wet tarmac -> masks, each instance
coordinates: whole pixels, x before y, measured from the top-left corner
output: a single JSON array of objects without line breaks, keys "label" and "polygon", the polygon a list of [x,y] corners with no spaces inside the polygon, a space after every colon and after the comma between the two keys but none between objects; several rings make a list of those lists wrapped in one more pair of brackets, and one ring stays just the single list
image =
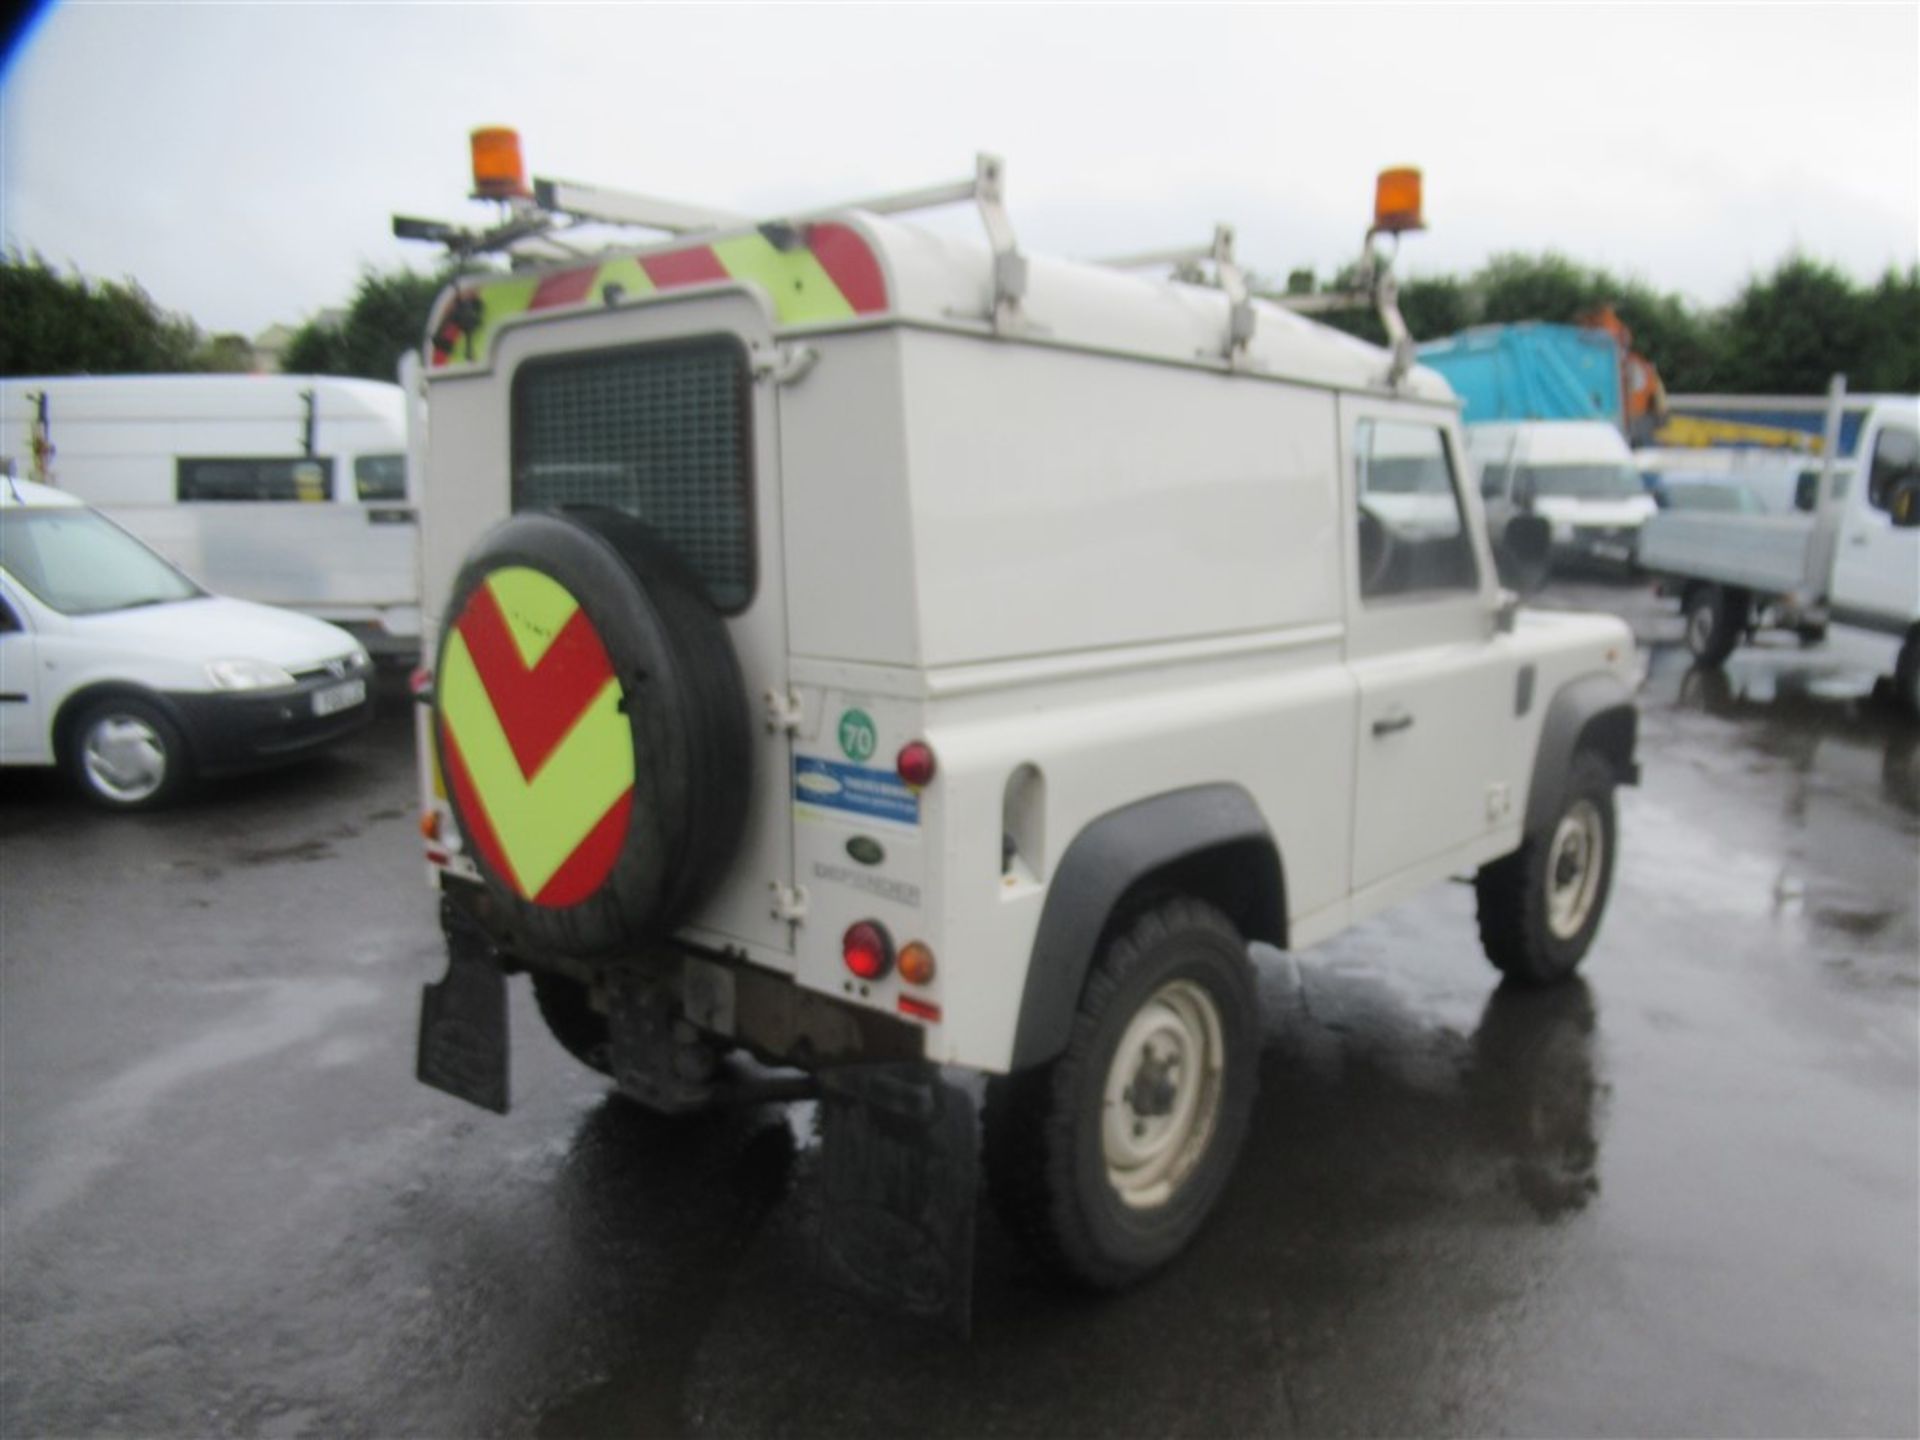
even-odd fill
[{"label": "wet tarmac", "polygon": [[808,1258],[818,1159],[807,1106],[676,1127],[615,1099],[547,1039],[524,991],[513,997],[515,1112],[497,1120],[413,1084],[417,987],[439,973],[439,941],[418,855],[405,714],[303,769],[223,786],[189,808],[149,818],[96,816],[47,779],[9,773],[0,787],[0,1431],[8,1436],[1428,1434],[1914,1435],[1920,1428],[1920,732],[1869,694],[1892,649],[1865,639],[1742,650],[1722,678],[1689,671],[1672,611],[1634,588],[1561,586],[1549,598],[1628,613],[1647,655],[1642,788],[1620,797],[1624,848],[1610,911],[1582,983],[1542,996],[1500,992],[1475,943],[1470,889],[1447,885],[1315,952],[1264,956],[1262,1089],[1247,1157],[1213,1225],[1169,1273],[1117,1300],[1066,1298],[1043,1287],[987,1215],[971,1343],[874,1316],[823,1291]]}]

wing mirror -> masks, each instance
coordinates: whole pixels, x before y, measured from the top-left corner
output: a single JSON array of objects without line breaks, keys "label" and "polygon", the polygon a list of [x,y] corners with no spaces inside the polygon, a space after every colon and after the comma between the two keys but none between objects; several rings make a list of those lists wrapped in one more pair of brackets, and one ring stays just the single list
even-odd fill
[{"label": "wing mirror", "polygon": [[1552,529],[1549,521],[1530,513],[1522,513],[1512,517],[1503,529],[1495,553],[1496,570],[1502,584],[1522,594],[1531,594],[1546,583],[1549,571]]}]

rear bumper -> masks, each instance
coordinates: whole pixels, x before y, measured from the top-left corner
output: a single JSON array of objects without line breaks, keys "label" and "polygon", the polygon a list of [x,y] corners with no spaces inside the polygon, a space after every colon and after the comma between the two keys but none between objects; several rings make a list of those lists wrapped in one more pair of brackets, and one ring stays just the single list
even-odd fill
[{"label": "rear bumper", "polygon": [[200,775],[220,775],[267,767],[301,757],[365,728],[374,718],[375,706],[371,688],[365,676],[358,678],[367,691],[359,703],[327,715],[315,714],[315,695],[344,683],[329,677],[306,681],[296,686],[264,692],[174,693],[166,697],[180,718]]}]

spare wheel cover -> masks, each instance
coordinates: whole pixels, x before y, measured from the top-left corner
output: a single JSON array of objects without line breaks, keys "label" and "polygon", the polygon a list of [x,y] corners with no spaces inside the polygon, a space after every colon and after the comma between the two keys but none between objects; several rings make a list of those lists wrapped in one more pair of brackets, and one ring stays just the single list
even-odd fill
[{"label": "spare wheel cover", "polygon": [[437,668],[434,728],[450,803],[511,943],[584,955],[631,947],[668,932],[711,885],[733,854],[744,821],[751,756],[743,685],[726,628],[693,577],[651,529],[616,511],[517,514],[483,538],[461,571],[446,615]]}]

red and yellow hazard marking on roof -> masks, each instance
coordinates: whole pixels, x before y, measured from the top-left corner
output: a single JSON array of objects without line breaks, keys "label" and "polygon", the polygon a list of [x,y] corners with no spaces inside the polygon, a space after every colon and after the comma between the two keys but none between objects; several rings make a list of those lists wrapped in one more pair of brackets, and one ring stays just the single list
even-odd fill
[{"label": "red and yellow hazard marking on roof", "polygon": [[430,359],[434,368],[458,368],[485,362],[500,325],[528,313],[606,303],[610,289],[628,299],[690,286],[742,281],[758,284],[765,290],[781,325],[807,325],[842,321],[887,310],[886,281],[870,245],[851,226],[817,222],[797,232],[805,244],[781,249],[756,231],[664,253],[621,257],[539,275],[514,275],[473,282],[462,287],[436,319]]},{"label": "red and yellow hazard marking on roof", "polygon": [[577,600],[553,578],[526,566],[496,570],[473,592],[447,642],[438,688],[441,747],[445,768],[466,836],[496,875],[526,900],[559,908],[587,900],[605,881],[622,851],[632,803],[634,755],[630,723],[620,709],[621,691],[603,642]]}]

